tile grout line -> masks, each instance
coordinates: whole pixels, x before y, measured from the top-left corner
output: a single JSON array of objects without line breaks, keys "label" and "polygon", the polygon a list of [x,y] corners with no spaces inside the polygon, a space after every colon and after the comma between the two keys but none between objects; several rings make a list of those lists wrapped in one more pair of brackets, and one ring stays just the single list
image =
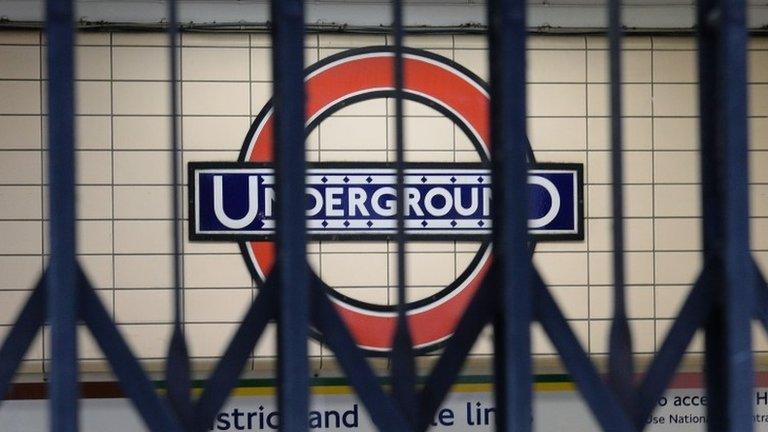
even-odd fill
[{"label": "tile grout line", "polygon": [[[45,200],[45,154],[44,150],[46,143],[46,123],[43,109],[45,102],[43,92],[43,79],[45,59],[43,53],[43,34],[40,30],[38,33],[38,45],[39,61],[38,70],[40,79],[38,88],[39,92],[40,114],[40,136],[41,140],[40,145],[40,173],[41,183],[40,187],[41,209],[41,214],[44,218],[46,209]],[[46,341],[46,327],[44,324],[41,328],[41,369],[44,381],[47,381],[45,339]],[[41,270],[43,273],[46,269],[45,238],[45,223],[41,222],[40,226],[41,234]]]}]

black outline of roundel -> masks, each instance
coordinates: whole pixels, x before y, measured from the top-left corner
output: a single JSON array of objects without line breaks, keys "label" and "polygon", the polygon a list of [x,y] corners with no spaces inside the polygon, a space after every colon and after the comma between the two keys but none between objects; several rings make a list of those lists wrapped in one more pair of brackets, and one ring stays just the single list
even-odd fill
[{"label": "black outline of roundel", "polygon": [[[416,301],[407,303],[406,310],[416,309],[432,303],[448,295],[466,280],[480,263],[482,257],[490,245],[490,239],[485,239],[482,243],[469,265],[464,270],[453,282],[435,294]],[[490,162],[481,143],[472,134],[468,126],[460,121],[458,117],[444,107],[422,96],[404,91],[403,98],[421,103],[441,113],[459,127],[472,142],[481,159],[478,165],[488,167]],[[380,90],[353,96],[338,102],[321,113],[305,128],[307,137],[322,121],[341,109],[352,104],[368,100],[382,98],[395,98],[395,90]],[[474,82],[488,93],[489,85],[468,69],[450,59],[428,51],[403,47],[403,53],[426,58],[440,63],[454,69]],[[305,69],[305,76],[327,65],[342,59],[368,53],[394,53],[394,46],[373,46],[344,51],[325,58],[313,64]],[[395,312],[396,305],[383,305],[368,303],[343,295],[327,284],[318,276],[326,293],[340,301],[354,307],[374,312]],[[274,100],[270,98],[253,121],[241,147],[238,157],[238,162],[244,162],[251,141],[259,126],[272,108]],[[259,285],[263,283],[246,247],[247,241],[238,241],[241,252],[252,277]],[[443,347],[451,337],[414,349],[416,354],[424,354]],[[361,348],[370,356],[387,356],[390,350],[378,351]],[[530,142],[526,140],[529,165],[536,165]],[[321,343],[324,337],[313,328],[310,334]],[[532,240],[530,250],[532,254],[536,242]]]}]

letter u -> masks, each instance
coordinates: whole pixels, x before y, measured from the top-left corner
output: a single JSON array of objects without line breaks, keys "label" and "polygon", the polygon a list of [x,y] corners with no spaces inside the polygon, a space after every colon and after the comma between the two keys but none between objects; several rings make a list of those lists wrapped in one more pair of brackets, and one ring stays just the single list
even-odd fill
[{"label": "letter u", "polygon": [[244,217],[237,219],[230,218],[225,212],[223,202],[223,181],[222,176],[213,176],[214,190],[214,211],[217,218],[222,224],[231,229],[241,229],[253,222],[258,213],[258,176],[249,176],[248,189],[248,194],[249,198],[248,205],[248,211]]}]

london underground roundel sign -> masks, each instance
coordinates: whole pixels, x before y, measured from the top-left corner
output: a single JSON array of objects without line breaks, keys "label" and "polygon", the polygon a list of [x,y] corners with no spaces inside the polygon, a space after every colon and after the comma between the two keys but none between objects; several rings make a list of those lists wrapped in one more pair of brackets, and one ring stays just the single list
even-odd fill
[{"label": "london underground roundel sign", "polygon": [[[404,49],[404,98],[430,107],[452,121],[474,145],[477,163],[407,163],[405,172],[406,234],[410,242],[473,242],[476,246],[467,266],[456,272],[454,279],[427,296],[408,303],[407,314],[415,347],[422,352],[437,348],[448,339],[491,265],[491,202],[489,97],[486,84],[471,72],[447,58],[423,50]],[[190,239],[200,241],[238,241],[253,278],[263,283],[275,263],[275,179],[273,165],[273,113],[271,101],[260,111],[245,139],[237,162],[189,163],[190,208]],[[308,165],[306,210],[308,236],[317,241],[387,241],[396,234],[395,168],[393,162],[321,162]],[[306,130],[308,135],[324,120],[345,107],[367,100],[394,97],[392,47],[369,47],[338,53],[306,69]],[[583,239],[582,167],[576,164],[535,164],[530,153],[529,188],[529,231],[535,240]],[[396,320],[395,306],[365,301],[326,283],[326,290],[359,346],[374,353],[390,350]]]}]

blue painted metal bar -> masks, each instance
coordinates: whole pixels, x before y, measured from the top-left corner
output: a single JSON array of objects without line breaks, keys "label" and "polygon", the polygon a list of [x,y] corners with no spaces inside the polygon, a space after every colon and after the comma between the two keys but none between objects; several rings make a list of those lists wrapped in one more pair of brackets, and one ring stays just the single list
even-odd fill
[{"label": "blue painted metal bar", "polygon": [[536,318],[542,326],[560,355],[562,360],[602,429],[606,431],[618,432],[635,430],[632,420],[624,409],[614,393],[605,385],[591,361],[580,344],[538,272],[534,271],[533,277],[534,303]]},{"label": "blue painted metal bar", "polygon": [[723,271],[715,276],[715,308],[706,325],[707,386],[709,390],[709,430],[747,431],[752,429],[752,412],[751,389],[753,384],[750,322],[754,296],[752,268],[749,252],[747,156],[746,54],[745,3],[740,0],[700,0],[698,7],[698,17],[700,32],[700,64],[699,62],[702,157],[705,256],[721,258]]},{"label": "blue painted metal bar", "polygon": [[634,372],[632,353],[632,341],[626,313],[625,285],[624,238],[623,162],[622,147],[623,142],[622,121],[621,40],[622,36],[620,0],[610,0],[608,5],[609,13],[610,96],[611,132],[611,169],[612,173],[611,196],[612,203],[613,267],[614,286],[613,291],[613,312],[609,340],[608,379],[612,388],[626,410],[633,411],[636,405],[634,399],[635,394],[633,382]]},{"label": "blue painted metal bar", "polygon": [[498,268],[500,310],[495,321],[495,383],[497,415],[497,430],[531,431],[531,403],[532,381],[530,326],[532,314],[530,279],[531,267],[528,242],[527,221],[525,212],[527,199],[526,76],[526,2],[522,0],[488,0],[490,78],[493,205],[492,209],[495,264]]},{"label": "blue painted metal bar", "polygon": [[412,429],[409,420],[405,417],[391,397],[383,392],[379,380],[371,369],[362,352],[355,343],[348,329],[339,316],[329,300],[320,280],[313,273],[311,276],[312,324],[318,331],[322,333],[325,344],[334,352],[337,360],[346,374],[347,378],[366,408],[374,424],[381,431],[406,431]]},{"label": "blue painted metal bar", "polygon": [[133,403],[148,428],[155,432],[180,432],[184,430],[171,409],[157,394],[154,385],[148,378],[138,361],[133,355],[99,298],[96,294],[83,271],[78,266],[77,270],[79,302],[82,318],[98,345],[109,361],[113,372],[118,379],[125,394]]},{"label": "blue painted metal bar", "polygon": [[428,377],[420,394],[419,405],[419,419],[416,430],[422,432],[428,429],[437,411],[441,406],[462,368],[465,360],[480,333],[485,326],[498,311],[498,288],[497,267],[493,266],[478,289],[461,318],[452,336],[435,366]]},{"label": "blue painted metal bar", "polygon": [[707,262],[688,296],[664,341],[649,367],[643,379],[637,388],[637,408],[635,412],[635,424],[638,429],[642,429],[646,424],[646,420],[652,413],[661,397],[670,383],[685,352],[696,332],[702,325],[710,314],[713,304],[714,283],[711,275],[716,272],[713,262]]},{"label": "blue painted metal bar", "polygon": [[240,375],[252,351],[269,321],[275,317],[275,311],[274,306],[277,299],[277,288],[275,283],[278,278],[275,270],[260,288],[259,294],[248,310],[222,356],[208,380],[204,389],[194,407],[194,430],[200,432],[208,431],[213,423],[216,415],[224,404],[232,391],[237,385]]},{"label": "blue painted metal bar", "polygon": [[182,299],[181,284],[182,274],[181,251],[181,218],[179,188],[181,181],[179,174],[180,169],[178,100],[178,33],[177,0],[168,0],[168,25],[170,70],[169,74],[171,117],[171,164],[172,182],[171,203],[173,223],[171,224],[172,230],[173,252],[172,269],[174,288],[174,324],[166,361],[167,398],[185,428],[191,429],[193,417],[191,395],[192,386],[189,356],[182,321]]},{"label": "blue painted metal bar", "polygon": [[2,397],[7,394],[15,372],[45,320],[47,293],[47,276],[44,272],[22,309],[16,318],[0,349],[0,403],[2,403]]},{"label": "blue painted metal bar", "polygon": [[281,0],[272,2],[271,7],[273,27],[272,32],[273,47],[274,109],[275,118],[274,139],[276,163],[277,197],[277,228],[276,237],[278,280],[278,405],[281,412],[291,414],[281,416],[281,431],[307,430],[309,375],[307,356],[309,313],[308,269],[306,265],[305,190],[304,102],[305,102],[303,60],[304,23],[303,0]]},{"label": "blue painted metal bar", "polygon": [[51,411],[51,428],[61,432],[76,432],[78,425],[78,377],[76,324],[77,320],[75,198],[74,115],[74,21],[72,0],[48,0],[46,4],[46,29],[48,44],[48,74],[49,78],[48,99],[49,114],[48,129],[50,193],[50,243],[51,253],[48,278],[48,320],[51,327],[51,370],[49,392]]},{"label": "blue painted metal bar", "polygon": [[394,0],[392,4],[393,13],[394,61],[393,72],[395,92],[395,137],[397,213],[397,232],[396,236],[397,256],[397,323],[395,331],[391,356],[393,394],[401,411],[410,424],[416,424],[417,408],[415,387],[416,379],[412,338],[406,314],[407,294],[406,290],[407,278],[405,232],[405,208],[406,200],[404,187],[405,175],[405,154],[403,138],[404,133],[403,110],[403,88],[404,82],[403,59],[403,9],[401,0]]}]

